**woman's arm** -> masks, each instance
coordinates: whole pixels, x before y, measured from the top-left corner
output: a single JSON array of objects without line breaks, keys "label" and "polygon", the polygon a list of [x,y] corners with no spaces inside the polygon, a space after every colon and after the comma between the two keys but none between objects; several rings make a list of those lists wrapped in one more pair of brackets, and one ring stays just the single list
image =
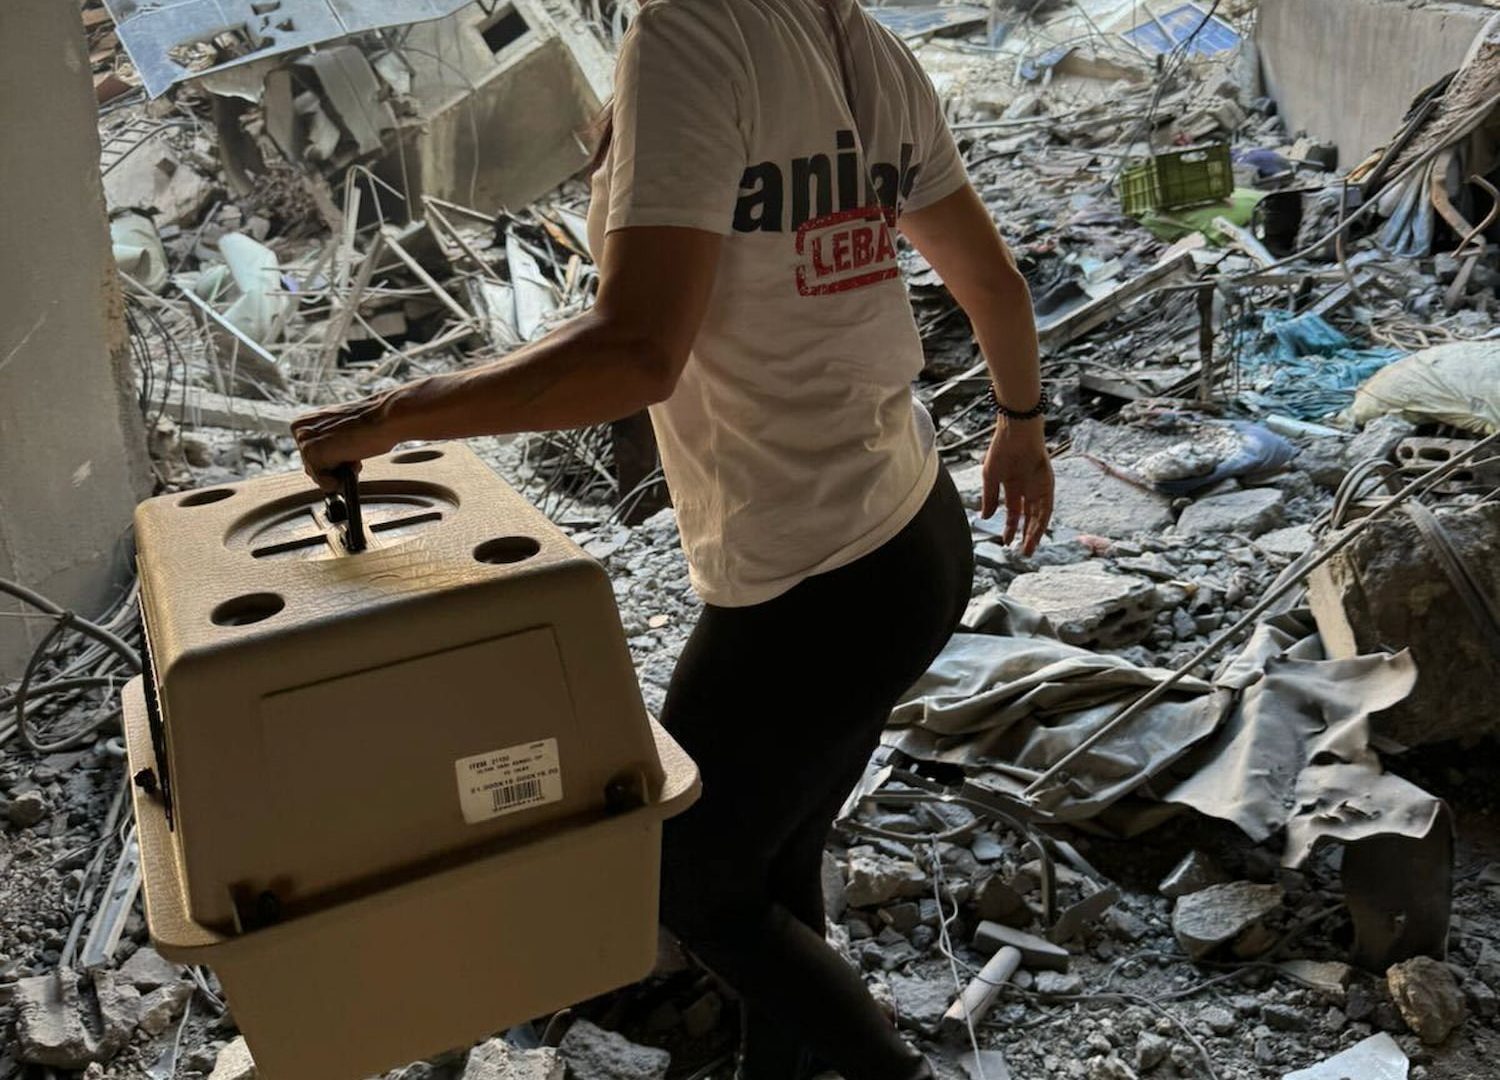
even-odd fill
[{"label": "woman's arm", "polygon": [[[968,316],[989,369],[999,402],[1014,410],[1027,411],[1040,401],[1041,389],[1037,335],[1028,288],[983,202],[967,183],[957,191],[924,208],[901,215],[899,226],[933,267]],[[1052,514],[1053,476],[1044,437],[1044,417],[1018,421],[1001,417],[985,459],[981,514],[989,518],[998,507],[1002,488],[1007,512],[1005,539],[1008,544],[1020,528],[1025,553],[1033,552],[1044,533]]]},{"label": "woman's arm", "polygon": [[672,226],[615,229],[606,236],[596,305],[539,340],[504,357],[472,369],[425,378],[358,401],[324,408],[295,419],[292,426],[308,474],[326,490],[337,490],[332,470],[385,452],[404,440],[454,438],[586,426],[622,418],[670,396],[686,363],[711,295],[722,237],[709,231]]}]

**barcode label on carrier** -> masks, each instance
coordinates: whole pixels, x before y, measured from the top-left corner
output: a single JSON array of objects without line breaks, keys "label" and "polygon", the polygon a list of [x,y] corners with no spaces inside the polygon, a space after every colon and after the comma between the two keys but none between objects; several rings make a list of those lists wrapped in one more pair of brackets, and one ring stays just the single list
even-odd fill
[{"label": "barcode label on carrier", "polygon": [[477,824],[504,815],[559,801],[563,795],[557,740],[552,738],[459,759],[455,763],[461,810],[466,823]]}]

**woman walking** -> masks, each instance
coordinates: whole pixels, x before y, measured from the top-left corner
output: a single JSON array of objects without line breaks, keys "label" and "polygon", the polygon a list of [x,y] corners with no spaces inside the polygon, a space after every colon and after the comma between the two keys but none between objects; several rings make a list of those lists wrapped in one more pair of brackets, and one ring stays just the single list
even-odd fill
[{"label": "woman walking", "polygon": [[661,920],[742,996],[744,1080],[798,1080],[825,1066],[852,1080],[922,1080],[932,1067],[902,1040],[857,976],[826,942],[820,871],[829,825],[862,771],[893,705],[943,648],[970,598],[973,567],[968,524],[957,492],[935,453],[932,423],[910,392],[924,357],[896,260],[897,229],[930,261],[969,317],[991,373],[1001,418],[984,462],[983,514],[1005,507],[1007,536],[1032,551],[1051,517],[1052,476],[1044,441],[1036,338],[1026,286],[966,174],[932,86],[908,50],[851,0],[647,0],[622,45],[607,139],[594,175],[589,238],[602,268],[596,305],[542,339],[486,366],[430,378],[300,418],[293,426],[309,475],[331,490],[335,467],[385,452],[399,442],[582,427],[650,409],[693,585],[706,605],[675,669],[661,720],[701,767],[703,799],[665,827]]}]

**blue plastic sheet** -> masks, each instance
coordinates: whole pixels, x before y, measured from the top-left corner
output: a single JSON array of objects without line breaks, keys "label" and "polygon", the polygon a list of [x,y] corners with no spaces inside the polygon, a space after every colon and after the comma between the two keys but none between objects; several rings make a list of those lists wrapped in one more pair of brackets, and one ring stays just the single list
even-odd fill
[{"label": "blue plastic sheet", "polygon": [[868,14],[891,31],[906,39],[919,38],[939,31],[983,24],[989,19],[989,8],[968,5],[947,7],[939,6],[900,6],[868,9]]},{"label": "blue plastic sheet", "polygon": [[1239,340],[1240,368],[1256,382],[1259,391],[1245,396],[1303,420],[1317,420],[1339,412],[1351,405],[1355,389],[1370,376],[1405,354],[1394,348],[1357,348],[1343,333],[1315,314],[1293,315],[1281,311],[1263,312],[1259,327],[1242,333]]},{"label": "blue plastic sheet", "polygon": [[1215,17],[1205,20],[1207,13],[1198,3],[1187,3],[1140,25],[1122,35],[1151,55],[1169,53],[1191,37],[1188,53],[1207,56],[1240,47],[1241,37],[1230,25]]},{"label": "blue plastic sheet", "polygon": [[1227,421],[1225,425],[1236,431],[1241,437],[1240,448],[1222,461],[1210,472],[1199,476],[1168,480],[1157,480],[1153,485],[1157,490],[1175,497],[1190,495],[1197,491],[1211,487],[1229,478],[1273,473],[1287,465],[1296,457],[1299,448],[1286,439],[1260,425],[1241,421]]}]

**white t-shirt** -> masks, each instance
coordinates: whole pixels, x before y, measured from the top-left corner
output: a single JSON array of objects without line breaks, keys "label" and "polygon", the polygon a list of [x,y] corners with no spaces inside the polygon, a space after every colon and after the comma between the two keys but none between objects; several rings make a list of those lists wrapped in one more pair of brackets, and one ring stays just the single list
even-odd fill
[{"label": "white t-shirt", "polygon": [[908,49],[850,0],[834,0],[849,40],[846,56],[858,120],[852,119],[832,27],[819,0],[647,0],[621,47],[616,75],[613,146],[595,176],[589,226],[595,252],[602,251],[605,231],[632,226],[681,226],[725,236],[708,310],[675,393],[650,411],[694,588],[710,605],[741,606],[768,601],[809,576],[852,562],[882,545],[914,518],[932,488],[938,468],[930,422],[910,394],[924,357],[896,260],[894,234],[875,202],[895,211],[920,209],[960,189],[967,177],[932,85]]}]

